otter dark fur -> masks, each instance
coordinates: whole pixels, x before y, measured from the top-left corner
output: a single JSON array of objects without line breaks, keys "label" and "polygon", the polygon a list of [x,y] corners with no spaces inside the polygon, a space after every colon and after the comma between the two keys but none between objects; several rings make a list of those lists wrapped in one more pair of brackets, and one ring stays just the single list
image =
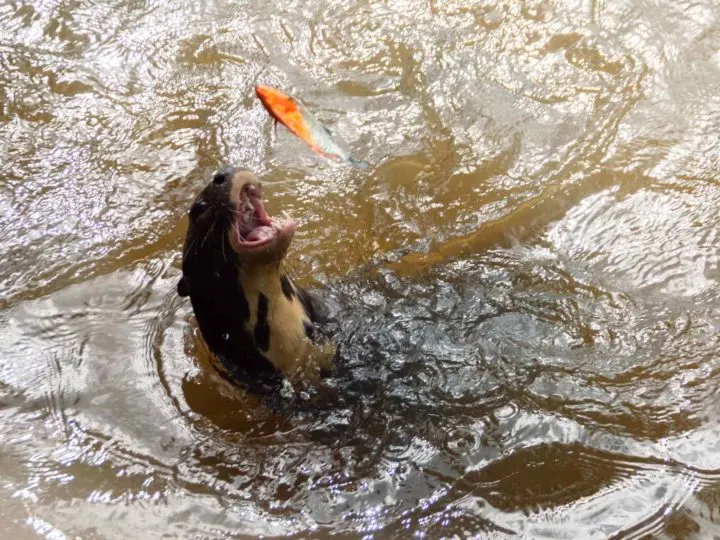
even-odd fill
[{"label": "otter dark fur", "polygon": [[282,261],[292,238],[295,226],[291,220],[278,221],[267,216],[262,205],[259,180],[249,171],[227,168],[218,172],[198,196],[189,211],[189,225],[183,250],[182,275],[177,287],[179,296],[189,296],[202,335],[209,347],[231,374],[244,379],[257,378],[267,381],[279,381],[282,377],[308,373],[312,369],[327,367],[328,355],[322,347],[313,345],[314,324],[317,318],[314,300],[307,292],[296,286],[282,270]]}]

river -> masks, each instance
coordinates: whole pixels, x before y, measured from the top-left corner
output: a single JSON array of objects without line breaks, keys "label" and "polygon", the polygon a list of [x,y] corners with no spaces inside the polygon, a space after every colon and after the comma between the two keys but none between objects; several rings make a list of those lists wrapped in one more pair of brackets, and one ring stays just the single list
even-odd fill
[{"label": "river", "polygon": [[[289,535],[298,537],[711,538],[720,536],[720,8],[712,0],[531,0],[246,1],[10,0],[0,5],[0,526],[6,538],[215,538]],[[217,168],[227,164],[250,168],[262,178],[269,213],[289,212],[299,223],[286,265],[298,284],[323,290],[334,313],[343,374],[325,382],[335,396],[326,402],[273,408],[219,378],[212,370],[189,303],[175,294],[189,205]],[[252,90],[259,82],[291,91],[371,167],[364,171],[321,159],[281,127],[276,132]]]}]

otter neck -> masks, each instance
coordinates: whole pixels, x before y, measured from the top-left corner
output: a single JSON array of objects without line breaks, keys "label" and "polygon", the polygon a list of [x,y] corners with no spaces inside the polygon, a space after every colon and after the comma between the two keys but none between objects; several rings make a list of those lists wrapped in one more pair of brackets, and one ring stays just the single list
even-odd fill
[{"label": "otter neck", "polygon": [[275,296],[278,294],[282,295],[281,277],[285,275],[281,268],[281,264],[275,261],[261,264],[255,263],[248,265],[240,264],[238,278],[246,294],[253,291],[263,293],[267,296]]},{"label": "otter neck", "polygon": [[249,316],[245,330],[251,334],[258,351],[278,369],[287,375],[296,371],[307,363],[307,356],[311,348],[311,343],[308,338],[308,333],[312,327],[310,315],[301,301],[295,288],[287,276],[283,273],[280,265],[275,262],[271,264],[254,264],[239,268],[238,278],[248,302]]}]

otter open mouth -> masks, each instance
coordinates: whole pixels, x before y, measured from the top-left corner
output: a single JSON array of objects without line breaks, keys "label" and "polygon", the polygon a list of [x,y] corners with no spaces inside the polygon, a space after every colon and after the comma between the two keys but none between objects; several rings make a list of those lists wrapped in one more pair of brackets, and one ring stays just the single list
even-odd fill
[{"label": "otter open mouth", "polygon": [[238,205],[237,217],[234,229],[235,239],[239,247],[246,249],[262,247],[269,244],[279,236],[290,234],[295,230],[296,223],[284,212],[282,219],[274,218],[268,215],[264,207],[259,190],[255,189],[250,189],[244,192]]}]

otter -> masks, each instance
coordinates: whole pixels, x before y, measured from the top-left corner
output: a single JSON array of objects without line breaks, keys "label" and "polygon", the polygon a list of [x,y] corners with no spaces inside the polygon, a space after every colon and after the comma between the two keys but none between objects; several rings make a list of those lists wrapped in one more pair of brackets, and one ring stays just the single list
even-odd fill
[{"label": "otter", "polygon": [[202,337],[225,371],[235,378],[248,382],[253,380],[274,385],[286,378],[308,377],[331,368],[332,349],[316,338],[315,325],[318,320],[318,301],[306,290],[297,286],[283,270],[282,264],[296,230],[296,223],[288,217],[274,218],[268,215],[263,205],[261,184],[258,178],[249,170],[227,167],[218,171],[193,202],[188,215],[189,223],[183,249],[182,276],[177,286],[180,297],[189,297]]}]

